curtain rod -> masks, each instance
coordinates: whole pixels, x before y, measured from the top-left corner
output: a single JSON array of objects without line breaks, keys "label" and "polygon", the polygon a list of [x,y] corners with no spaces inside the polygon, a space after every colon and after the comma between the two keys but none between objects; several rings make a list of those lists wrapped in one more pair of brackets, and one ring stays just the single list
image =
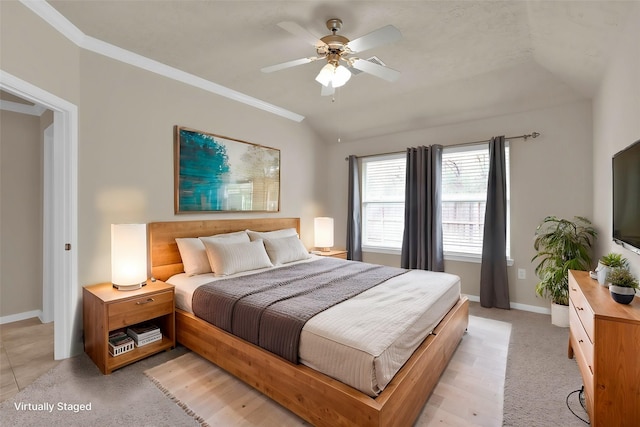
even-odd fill
[{"label": "curtain rod", "polygon": [[[517,136],[505,137],[505,140],[522,139],[527,140],[529,137],[534,139],[541,135],[541,134],[537,132],[533,132],[530,134],[526,134]],[[457,144],[448,145],[445,147],[457,147],[464,146],[481,144],[490,142],[490,138],[489,140],[485,140],[469,142]],[[356,156],[356,158],[364,158],[376,156],[380,156],[405,153],[406,150],[402,151],[399,151],[383,153],[366,155],[360,156]],[[348,160],[348,157],[345,157],[345,160]]]}]

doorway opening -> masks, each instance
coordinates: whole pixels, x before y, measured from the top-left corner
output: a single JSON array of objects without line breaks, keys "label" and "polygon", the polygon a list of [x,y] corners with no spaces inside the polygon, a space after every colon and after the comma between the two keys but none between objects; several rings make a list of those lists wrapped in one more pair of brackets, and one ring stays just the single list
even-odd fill
[{"label": "doorway opening", "polygon": [[[67,358],[78,353],[83,349],[80,333],[81,306],[78,295],[77,246],[77,173],[78,117],[77,106],[26,81],[0,70],[0,89],[51,110],[55,113],[53,124],[45,133],[45,138],[50,137],[51,146],[49,153],[45,153],[45,169],[50,181],[44,188],[46,206],[43,207],[48,223],[44,228],[43,245],[43,271],[47,276],[53,301],[54,341],[54,356],[56,360]],[[51,311],[51,306],[45,307],[47,302],[43,300],[43,318],[46,310]]]}]

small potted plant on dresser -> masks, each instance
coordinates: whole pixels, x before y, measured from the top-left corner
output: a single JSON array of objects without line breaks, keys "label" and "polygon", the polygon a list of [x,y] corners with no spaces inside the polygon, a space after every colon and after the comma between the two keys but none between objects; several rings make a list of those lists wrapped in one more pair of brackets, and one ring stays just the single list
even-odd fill
[{"label": "small potted plant on dresser", "polygon": [[638,280],[634,277],[628,269],[624,268],[616,268],[611,269],[607,277],[607,281],[610,282],[609,290],[612,298],[615,301],[622,304],[628,304],[632,302],[634,298],[636,290],[639,286]]},{"label": "small potted plant on dresser", "polygon": [[620,254],[611,252],[600,258],[596,271],[597,275],[597,279],[600,284],[604,286],[608,286],[607,276],[610,270],[616,268],[621,268],[628,269],[628,260]]},{"label": "small potted plant on dresser", "polygon": [[591,267],[591,245],[598,234],[589,220],[583,217],[574,217],[573,221],[552,216],[547,216],[535,230],[534,250],[538,251],[531,261],[539,260],[534,272],[541,279],[535,289],[537,294],[542,297],[549,297],[551,301],[551,316],[552,324],[562,327],[569,327],[569,299],[568,270],[577,270],[588,271]]}]

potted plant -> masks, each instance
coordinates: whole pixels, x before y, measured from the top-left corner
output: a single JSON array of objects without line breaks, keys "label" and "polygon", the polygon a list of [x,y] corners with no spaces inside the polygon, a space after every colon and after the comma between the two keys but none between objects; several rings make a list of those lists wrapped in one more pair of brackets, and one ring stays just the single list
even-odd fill
[{"label": "potted plant", "polygon": [[620,267],[611,269],[606,279],[610,282],[609,290],[612,298],[617,302],[623,304],[628,304],[632,302],[634,298],[636,289],[638,289],[639,285],[638,281],[631,273],[628,269]]},{"label": "potted plant", "polygon": [[596,269],[597,277],[599,283],[604,286],[608,286],[607,277],[610,270],[614,268],[623,268],[628,269],[628,260],[620,254],[611,252],[600,258],[598,265]]},{"label": "potted plant", "polygon": [[552,323],[557,326],[568,327],[568,306],[569,302],[568,279],[568,269],[588,271],[591,265],[591,247],[597,235],[596,231],[589,220],[583,217],[576,216],[573,221],[548,215],[535,230],[534,248],[537,252],[530,262],[539,261],[534,271],[540,280],[535,289],[537,294],[542,297],[547,297],[551,298]]}]

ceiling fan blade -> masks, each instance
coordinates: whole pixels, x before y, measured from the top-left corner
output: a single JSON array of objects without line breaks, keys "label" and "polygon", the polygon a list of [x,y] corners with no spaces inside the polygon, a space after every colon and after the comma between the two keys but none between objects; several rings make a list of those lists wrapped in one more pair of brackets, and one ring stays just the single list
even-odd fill
[{"label": "ceiling fan blade", "polygon": [[321,47],[326,44],[320,40],[320,38],[311,33],[305,29],[295,22],[289,21],[285,21],[277,24],[278,26],[292,34],[303,39],[307,43],[317,47]]},{"label": "ceiling fan blade", "polygon": [[347,45],[352,52],[360,52],[385,44],[397,41],[402,38],[402,34],[397,28],[392,25],[388,25],[349,42]]},{"label": "ceiling fan blade", "polygon": [[375,76],[381,78],[390,82],[394,82],[400,77],[400,72],[396,70],[383,66],[358,58],[357,58],[352,61],[353,67],[364,72]]},{"label": "ceiling fan blade", "polygon": [[303,58],[269,66],[261,68],[262,73],[269,73],[300,65],[306,64],[320,59],[320,57],[310,57],[308,58]]},{"label": "ceiling fan blade", "polygon": [[322,85],[321,92],[321,96],[329,96],[334,94],[335,93],[335,89],[332,85],[330,81],[329,84],[326,86]]}]

